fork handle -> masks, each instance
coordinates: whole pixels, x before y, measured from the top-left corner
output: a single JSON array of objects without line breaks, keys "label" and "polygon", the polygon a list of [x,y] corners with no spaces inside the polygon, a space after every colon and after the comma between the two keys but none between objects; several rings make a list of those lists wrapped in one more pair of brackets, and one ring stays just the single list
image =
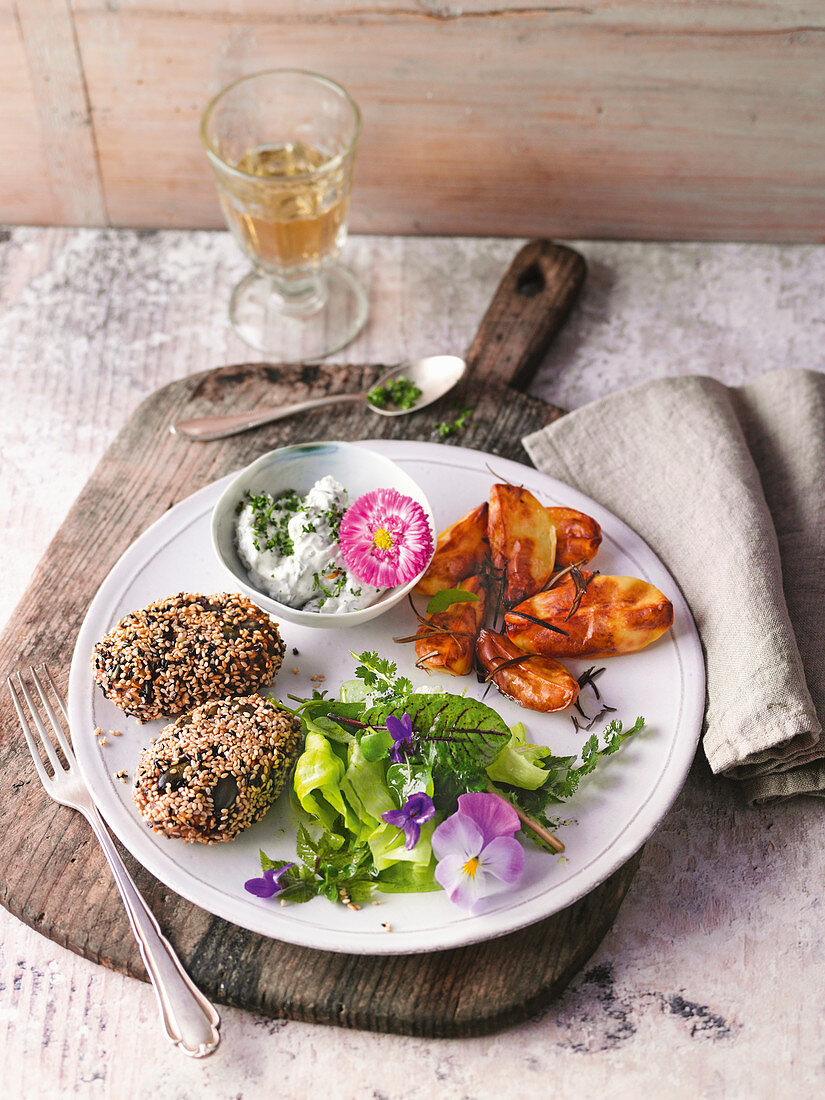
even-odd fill
[{"label": "fork handle", "polygon": [[93,806],[91,811],[82,810],[100,843],[125,906],[131,927],[155,992],[162,1019],[169,1039],[190,1056],[198,1058],[211,1054],[218,1047],[220,1018],[215,1008],[189,978],[170,944],[161,932],[156,920],[137,888],[122,860],[98,811]]}]

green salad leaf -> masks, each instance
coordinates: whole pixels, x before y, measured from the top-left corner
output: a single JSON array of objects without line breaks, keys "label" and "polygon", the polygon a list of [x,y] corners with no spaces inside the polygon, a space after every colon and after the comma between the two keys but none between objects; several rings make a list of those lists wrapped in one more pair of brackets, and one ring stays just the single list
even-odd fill
[{"label": "green salad leaf", "polygon": [[639,716],[634,724],[625,730],[620,720],[612,720],[602,733],[603,745],[599,745],[599,737],[594,733],[582,748],[582,764],[576,765],[577,757],[560,757],[546,756],[542,762],[546,770],[545,784],[531,790],[526,790],[513,785],[512,781],[504,780],[504,786],[496,786],[496,790],[524,812],[545,826],[553,826],[545,814],[549,806],[562,803],[573,795],[584,777],[592,772],[602,759],[616,752],[624,741],[644,729],[644,719]]},{"label": "green salad leaf", "polygon": [[[528,826],[554,827],[546,815],[549,807],[570,798],[584,777],[645,725],[641,717],[627,730],[618,719],[610,722],[600,738],[594,733],[583,745],[581,757],[555,757],[549,747],[528,743],[522,722],[510,728],[496,711],[481,700],[441,691],[414,688],[409,679],[398,676],[396,664],[369,650],[357,656],[356,678],[341,685],[341,699],[331,699],[316,691],[310,699],[296,700],[305,740],[294,770],[293,795],[308,821],[297,830],[297,863],[274,862],[261,852],[262,868],[280,870],[278,896],[299,903],[320,895],[357,906],[375,890],[402,892],[436,890],[431,835],[443,818],[455,811],[457,798],[467,791],[492,791],[512,802]],[[430,796],[437,814],[422,824],[413,847],[406,848],[404,830],[385,821],[383,815],[401,808],[416,793]],[[523,831],[523,836],[544,847],[554,838]]]},{"label": "green salad leaf", "polygon": [[479,596],[475,593],[462,589],[443,589],[432,596],[426,607],[427,615],[433,615],[443,611],[456,603],[471,602],[479,602]]},{"label": "green salad leaf", "polygon": [[548,771],[544,765],[545,760],[551,756],[551,748],[526,742],[526,732],[523,723],[518,723],[512,727],[509,741],[498,755],[487,767],[487,775],[492,781],[505,783],[534,791],[548,782]]},{"label": "green salad leaf", "polygon": [[328,830],[332,829],[339,814],[349,823],[354,823],[352,812],[344,802],[340,786],[345,770],[344,764],[328,739],[316,731],[307,731],[304,750],[296,763],[293,785],[302,809],[320,821]]},{"label": "green salad leaf", "polygon": [[457,797],[456,791],[485,788],[486,782],[485,768],[495,759],[510,740],[510,729],[501,717],[482,701],[445,693],[424,695],[415,693],[401,699],[390,699],[365,711],[365,721],[372,727],[384,725],[388,716],[407,713],[411,718],[415,736],[413,745],[430,769],[436,792],[446,792],[447,798],[436,799],[436,805]]}]

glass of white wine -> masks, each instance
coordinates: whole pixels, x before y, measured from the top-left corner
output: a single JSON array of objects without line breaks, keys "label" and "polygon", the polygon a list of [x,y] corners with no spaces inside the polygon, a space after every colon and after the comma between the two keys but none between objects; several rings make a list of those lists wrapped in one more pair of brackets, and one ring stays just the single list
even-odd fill
[{"label": "glass of white wine", "polygon": [[255,268],[234,287],[229,310],[233,327],[245,342],[281,362],[318,360],[348,344],[363,327],[367,314],[366,294],[355,276],[336,261],[345,241],[354,156],[361,125],[360,109],[344,88],[318,73],[284,69],[261,72],[239,79],[221,91],[205,109],[200,135],[216,178],[221,207],[232,234]]}]

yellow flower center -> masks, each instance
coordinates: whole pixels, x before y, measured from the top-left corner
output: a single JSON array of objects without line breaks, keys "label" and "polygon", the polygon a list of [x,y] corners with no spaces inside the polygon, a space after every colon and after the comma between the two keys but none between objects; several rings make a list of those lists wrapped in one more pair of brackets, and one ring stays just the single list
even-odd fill
[{"label": "yellow flower center", "polygon": [[377,528],[373,535],[373,542],[376,547],[383,550],[388,550],[392,548],[393,542],[390,532],[384,528]]},{"label": "yellow flower center", "polygon": [[463,872],[474,879],[479,863],[478,857],[473,857],[464,865]]}]

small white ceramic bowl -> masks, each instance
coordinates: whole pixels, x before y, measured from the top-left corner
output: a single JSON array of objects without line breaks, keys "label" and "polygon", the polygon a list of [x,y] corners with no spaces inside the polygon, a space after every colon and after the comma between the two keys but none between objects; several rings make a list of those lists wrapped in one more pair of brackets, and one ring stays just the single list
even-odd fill
[{"label": "small white ceramic bowl", "polygon": [[355,611],[328,613],[298,610],[280,603],[253,585],[246,568],[238,556],[235,531],[237,506],[247,492],[277,494],[289,488],[304,496],[317,480],[330,474],[345,487],[352,503],[364,493],[377,488],[393,488],[419,502],[428,518],[435,546],[436,530],[431,506],[419,485],[394,462],[372,450],[344,442],[314,442],[289,446],[264,454],[237,475],[222,494],[213,510],[211,530],[213,546],[218,559],[234,580],[259,606],[277,618],[303,626],[330,628],[347,628],[371,620],[395,605],[414,587],[421,573],[405,585],[389,589],[368,606]]}]

